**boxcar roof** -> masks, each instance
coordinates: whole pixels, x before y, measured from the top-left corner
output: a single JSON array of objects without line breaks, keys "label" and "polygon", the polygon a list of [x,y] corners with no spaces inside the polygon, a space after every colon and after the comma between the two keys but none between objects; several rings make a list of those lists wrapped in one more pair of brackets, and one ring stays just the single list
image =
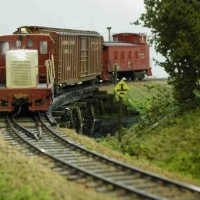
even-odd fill
[{"label": "boxcar roof", "polygon": [[41,26],[22,26],[16,29],[18,30],[16,32],[23,28],[26,29],[32,30],[36,30],[44,32],[54,32],[60,35],[75,35],[96,36],[101,36],[98,32],[94,31],[82,30],[66,29],[62,28],[57,28]]},{"label": "boxcar roof", "polygon": [[129,47],[134,46],[139,46],[136,44],[134,44],[122,42],[104,42],[104,46],[110,47],[111,46],[131,46]]}]

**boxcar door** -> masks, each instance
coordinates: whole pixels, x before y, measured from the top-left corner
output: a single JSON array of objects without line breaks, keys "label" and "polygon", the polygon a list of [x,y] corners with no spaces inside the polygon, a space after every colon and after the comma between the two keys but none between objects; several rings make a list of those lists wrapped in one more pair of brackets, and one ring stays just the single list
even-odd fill
[{"label": "boxcar door", "polygon": [[89,62],[88,61],[89,47],[88,42],[88,38],[83,37],[85,38],[80,38],[80,69],[81,67],[80,72],[80,77],[83,77],[88,75],[88,66]]}]

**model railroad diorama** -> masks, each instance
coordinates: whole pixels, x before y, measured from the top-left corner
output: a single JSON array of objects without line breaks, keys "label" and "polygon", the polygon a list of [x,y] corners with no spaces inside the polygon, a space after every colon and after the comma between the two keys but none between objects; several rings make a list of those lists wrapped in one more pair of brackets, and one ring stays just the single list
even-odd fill
[{"label": "model railroad diorama", "polygon": [[[141,80],[146,76],[152,76],[151,69],[149,62],[149,46],[147,43],[145,34],[127,33],[113,34],[113,41],[105,42],[99,32],[35,26],[25,26],[17,28],[12,35],[0,36],[0,97],[1,127],[5,128],[2,132],[3,136],[11,143],[18,145],[23,145],[26,150],[37,154],[41,154],[55,164],[59,169],[59,173],[66,175],[70,179],[80,179],[87,185],[89,181],[100,191],[116,192],[120,190],[124,191],[126,197],[141,199],[200,199],[200,189],[196,187],[177,182],[146,172],[134,167],[126,165],[78,145],[75,141],[72,141],[55,126],[58,122],[63,126],[75,129],[78,133],[86,132],[91,135],[93,133],[96,119],[109,116],[114,116],[118,113],[118,109],[120,105],[116,102],[113,94],[109,94],[105,91],[99,90],[99,84],[118,79]],[[24,114],[27,110],[29,114]]]}]

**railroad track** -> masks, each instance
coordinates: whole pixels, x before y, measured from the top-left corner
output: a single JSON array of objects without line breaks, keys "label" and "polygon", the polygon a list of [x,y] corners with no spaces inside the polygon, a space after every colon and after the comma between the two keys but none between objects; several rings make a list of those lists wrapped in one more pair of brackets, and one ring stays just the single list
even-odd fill
[{"label": "railroad track", "polygon": [[14,145],[23,145],[25,149],[24,151],[34,154],[38,154],[51,160],[54,164],[54,170],[58,171],[61,175],[66,175],[69,179],[84,183],[88,187],[93,187],[97,190],[103,192],[109,192],[118,195],[123,195],[123,197],[133,199],[167,200],[165,199],[174,200],[200,200],[200,188],[193,186],[185,185],[141,170],[116,161],[92,151],[86,149],[82,146],[72,141],[58,129],[49,123],[44,113],[39,113],[31,117],[16,117],[7,115],[7,118],[0,118],[0,128],[4,127],[4,131],[2,133],[9,142]]}]

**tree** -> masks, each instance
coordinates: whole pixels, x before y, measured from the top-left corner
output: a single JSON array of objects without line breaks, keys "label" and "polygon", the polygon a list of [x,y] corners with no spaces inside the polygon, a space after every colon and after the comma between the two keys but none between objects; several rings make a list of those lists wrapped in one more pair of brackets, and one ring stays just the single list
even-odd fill
[{"label": "tree", "polygon": [[146,13],[143,13],[139,19],[135,24],[143,24],[143,26],[151,29],[151,36],[150,40],[151,44],[154,43],[156,52],[157,51],[166,58],[164,62],[159,62],[160,66],[164,67],[166,72],[168,72],[169,76],[169,81],[174,87],[174,91],[175,97],[179,102],[184,103],[189,100],[193,100],[195,96],[196,92],[200,92],[200,81],[199,83],[200,75],[200,0],[144,0],[145,5]]}]

